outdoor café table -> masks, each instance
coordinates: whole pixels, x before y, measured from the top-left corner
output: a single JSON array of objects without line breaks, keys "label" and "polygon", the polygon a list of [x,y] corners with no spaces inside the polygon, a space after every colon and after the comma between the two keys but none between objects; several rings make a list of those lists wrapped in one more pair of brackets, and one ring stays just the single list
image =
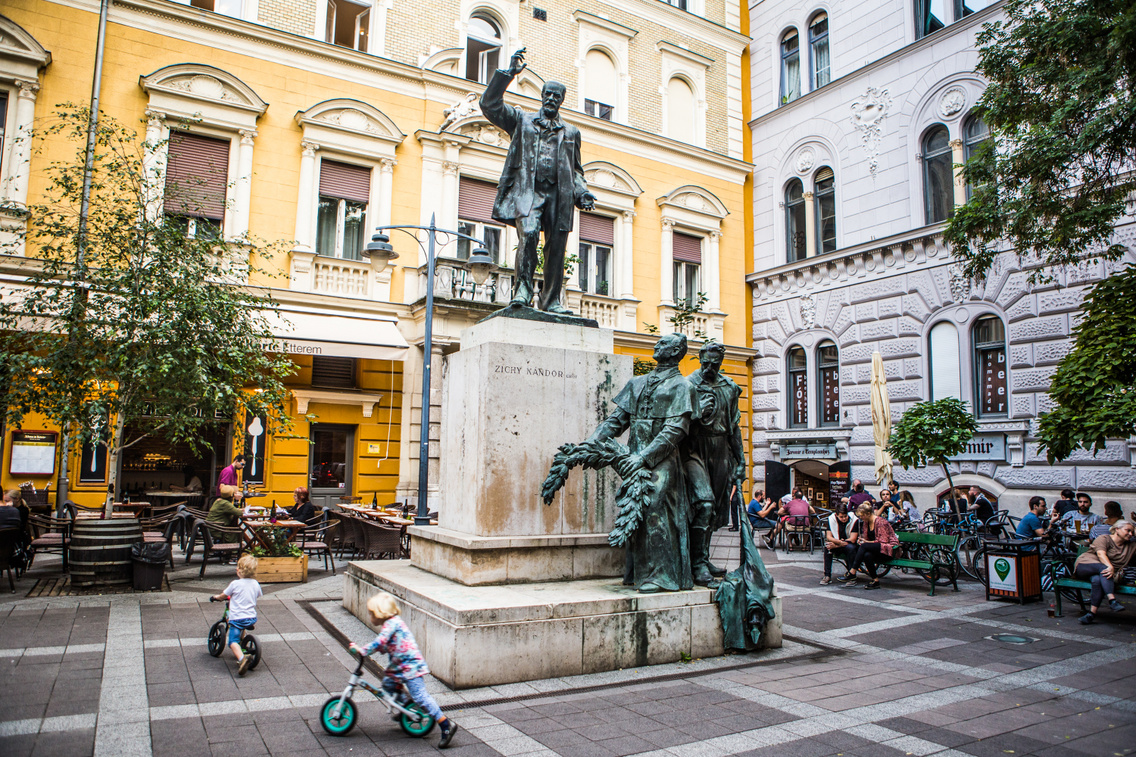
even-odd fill
[{"label": "outdoor caf\u00e9 table", "polygon": [[294,541],[297,533],[308,525],[303,522],[290,519],[279,519],[274,523],[265,518],[245,518],[241,517],[240,525],[245,535],[246,546],[250,548],[258,544],[267,549],[269,546],[260,535],[260,530],[264,528],[281,528],[287,530],[287,538],[290,543]]},{"label": "outdoor caf\u00e9 table", "polygon": [[114,511],[118,511],[127,514],[127,517],[142,517],[151,506],[150,502],[141,502],[133,501],[128,503],[116,502],[113,505]]},{"label": "outdoor caf\u00e9 table", "polygon": [[143,494],[150,499],[157,500],[159,505],[167,504],[172,501],[184,501],[188,504],[194,507],[198,507],[205,498],[205,492],[199,491],[146,490]]}]

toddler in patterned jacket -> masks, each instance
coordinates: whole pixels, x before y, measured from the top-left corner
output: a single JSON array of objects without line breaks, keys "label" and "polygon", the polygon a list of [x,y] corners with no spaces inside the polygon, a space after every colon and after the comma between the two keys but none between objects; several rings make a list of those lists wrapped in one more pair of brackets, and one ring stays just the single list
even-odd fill
[{"label": "toddler in patterned jacket", "polygon": [[397,689],[397,682],[401,682],[413,700],[435,718],[441,730],[439,748],[446,748],[451,742],[459,727],[445,716],[431,695],[427,692],[423,679],[429,672],[425,661],[409,629],[399,616],[399,608],[394,597],[387,592],[380,592],[369,599],[367,606],[373,625],[381,625],[377,637],[363,649],[352,643],[348,651],[357,656],[369,656],[377,651],[388,655],[390,662],[382,683],[387,692]]}]

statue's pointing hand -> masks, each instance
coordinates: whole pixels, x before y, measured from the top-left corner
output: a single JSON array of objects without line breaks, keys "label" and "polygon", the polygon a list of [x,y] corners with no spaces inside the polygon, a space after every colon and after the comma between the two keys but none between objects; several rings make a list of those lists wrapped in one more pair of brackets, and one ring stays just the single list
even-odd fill
[{"label": "statue's pointing hand", "polygon": [[510,61],[509,73],[511,77],[515,77],[524,70],[527,66],[524,60],[524,56],[528,48],[522,48],[518,50],[511,56]]}]

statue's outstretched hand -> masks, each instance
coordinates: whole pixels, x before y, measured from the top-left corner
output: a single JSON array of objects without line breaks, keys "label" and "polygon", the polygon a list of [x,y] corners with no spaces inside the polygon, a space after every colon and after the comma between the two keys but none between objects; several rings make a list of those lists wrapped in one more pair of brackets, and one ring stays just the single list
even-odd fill
[{"label": "statue's outstretched hand", "polygon": [[580,195],[578,202],[579,208],[586,211],[590,211],[594,209],[596,197],[590,192],[585,192]]},{"label": "statue's outstretched hand", "polygon": [[510,59],[510,63],[509,72],[510,76],[515,77],[527,67],[524,58],[527,48],[522,48],[513,53]]},{"label": "statue's outstretched hand", "polygon": [[642,458],[636,454],[630,454],[620,460],[616,465],[617,471],[622,478],[626,479],[643,467],[644,463]]}]

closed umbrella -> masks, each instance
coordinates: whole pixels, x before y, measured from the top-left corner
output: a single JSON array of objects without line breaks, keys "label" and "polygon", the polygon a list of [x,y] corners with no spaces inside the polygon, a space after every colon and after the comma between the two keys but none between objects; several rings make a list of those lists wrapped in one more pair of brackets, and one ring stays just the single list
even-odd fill
[{"label": "closed umbrella", "polygon": [[881,353],[874,351],[872,361],[870,401],[875,449],[875,468],[877,484],[892,481],[892,459],[887,447],[889,443],[891,426],[890,405]]}]

